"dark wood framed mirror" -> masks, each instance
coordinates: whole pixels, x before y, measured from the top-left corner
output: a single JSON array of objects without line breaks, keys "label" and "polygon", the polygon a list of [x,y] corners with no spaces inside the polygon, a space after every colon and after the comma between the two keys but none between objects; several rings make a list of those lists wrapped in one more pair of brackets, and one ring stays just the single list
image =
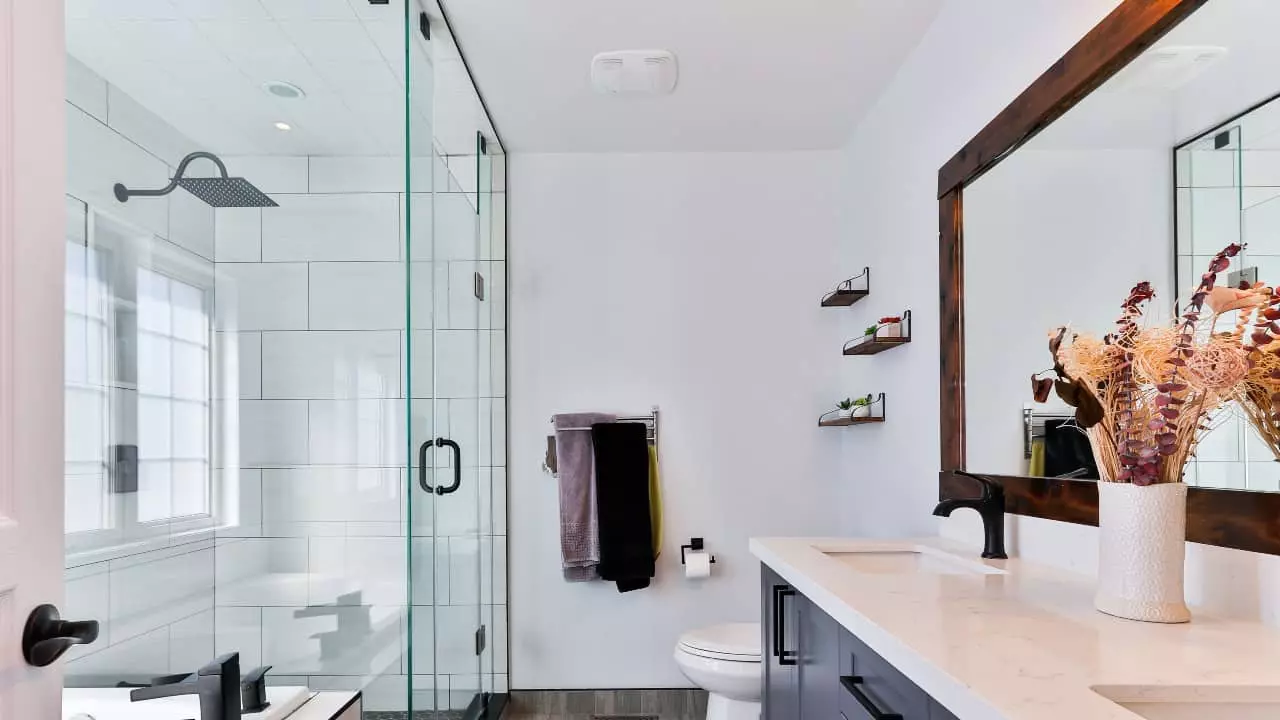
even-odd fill
[{"label": "dark wood framed mirror", "polygon": [[[1142,113],[1129,113],[1123,118],[1074,123],[1070,131],[1058,132],[1055,124],[1075,108],[1100,96],[1114,96],[1117,87],[1151,105],[1152,87],[1168,96],[1229,50],[1182,31],[1193,17],[1219,34],[1205,33],[1217,41],[1225,24],[1222,17],[1196,14],[1238,3],[1239,27],[1248,26],[1261,6],[1246,8],[1253,0],[1125,0],[979,132],[939,170],[940,376],[941,451],[940,498],[976,496],[977,484],[954,471],[968,471],[995,478],[1004,485],[1007,513],[1096,526],[1098,495],[1095,481],[1038,476],[969,464],[972,438],[995,430],[982,414],[969,412],[965,392],[988,394],[986,383],[994,374],[968,366],[965,341],[990,343],[989,338],[976,339],[979,318],[988,325],[989,306],[976,297],[988,282],[970,277],[969,324],[966,328],[966,197],[977,198],[975,184],[1041,134],[1078,141],[1090,131],[1133,132],[1151,141],[1152,132],[1129,120]],[[1187,534],[1191,542],[1280,555],[1280,492],[1203,486],[1189,487]],[[1182,264],[1182,203],[1202,203],[1185,185],[1177,153],[1192,147],[1197,138],[1208,138],[1208,150],[1232,149],[1228,132],[1239,134],[1240,124],[1223,124],[1272,102],[1280,91],[1280,79],[1268,93],[1258,92],[1250,103],[1226,98],[1221,108],[1202,103],[1179,119],[1198,113],[1214,120],[1161,146],[1159,192],[1168,211],[1156,236],[1167,236],[1169,250],[1158,250],[1168,284],[1176,288]],[[1046,194],[1037,201],[1080,214],[1090,214],[1062,189],[1081,186],[1077,177],[1074,185],[1062,182],[1033,184]],[[1042,367],[1026,368],[1006,357],[998,372],[1016,375],[1031,400],[1026,376]],[[1022,408],[1001,408],[999,433],[1016,432],[1013,410],[1023,410],[1029,439],[1031,422]],[[1168,36],[1181,42],[1158,62],[1145,62]],[[1043,328],[1018,323],[1006,332],[1031,334],[1044,349]],[[970,256],[988,263],[981,237],[970,235]],[[1232,47],[1233,61],[1249,58],[1249,52]],[[1238,181],[1229,184],[1237,196],[1249,190]],[[1117,306],[1124,296],[1105,295],[1109,304]],[[1280,457],[1266,459],[1280,474]],[[979,382],[966,388],[966,371]],[[1042,349],[1041,366],[1047,364],[1048,350]],[[1270,33],[1264,22],[1254,33]],[[1280,258],[1280,231],[1276,232],[1277,254]],[[1164,68],[1165,75],[1141,66]],[[971,216],[970,231],[979,224]],[[1187,264],[1196,259],[1187,251]],[[984,197],[1002,195],[985,191]]]}]

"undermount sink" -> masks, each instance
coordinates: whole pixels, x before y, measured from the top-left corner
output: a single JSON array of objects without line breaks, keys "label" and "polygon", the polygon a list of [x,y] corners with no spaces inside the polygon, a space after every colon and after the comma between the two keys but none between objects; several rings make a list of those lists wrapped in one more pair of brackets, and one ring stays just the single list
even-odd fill
[{"label": "undermount sink", "polygon": [[1233,720],[1273,720],[1280,716],[1280,686],[1093,686],[1092,691],[1148,720],[1202,720],[1206,718],[1229,718]]},{"label": "undermount sink", "polygon": [[851,550],[819,549],[827,556],[862,574],[882,575],[895,574],[963,575],[980,575],[1005,574],[1004,570],[977,562],[970,561],[924,546],[906,546],[902,547],[872,547]]}]

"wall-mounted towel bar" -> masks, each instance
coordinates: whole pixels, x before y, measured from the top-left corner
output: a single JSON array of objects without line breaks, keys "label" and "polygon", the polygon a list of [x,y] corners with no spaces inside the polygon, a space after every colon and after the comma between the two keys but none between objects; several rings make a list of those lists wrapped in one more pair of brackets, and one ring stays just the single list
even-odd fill
[{"label": "wall-mounted towel bar", "polygon": [[[658,444],[659,416],[659,408],[655,405],[649,415],[617,416],[617,422],[627,422],[646,423],[646,436],[649,444],[656,448]],[[543,463],[543,471],[555,475],[558,471],[558,465],[556,455],[556,445],[554,435],[548,435],[546,454]],[[580,428],[567,428],[568,431],[591,431],[590,426]],[[554,425],[554,417],[549,421]]]},{"label": "wall-mounted towel bar", "polygon": [[1023,412],[1024,444],[1024,459],[1031,459],[1033,441],[1037,438],[1042,438],[1045,434],[1045,422],[1051,420],[1074,420],[1075,414],[1068,412],[1042,412],[1029,407],[1024,407]]}]

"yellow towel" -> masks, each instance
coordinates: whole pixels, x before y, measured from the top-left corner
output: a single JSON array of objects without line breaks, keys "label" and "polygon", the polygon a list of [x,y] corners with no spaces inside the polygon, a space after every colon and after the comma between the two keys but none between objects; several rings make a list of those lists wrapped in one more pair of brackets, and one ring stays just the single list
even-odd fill
[{"label": "yellow towel", "polygon": [[660,557],[662,545],[662,510],[661,493],[657,451],[656,446],[650,445],[648,449],[649,453],[649,495],[651,522],[651,530],[654,558]]},{"label": "yellow towel", "polygon": [[1031,449],[1031,457],[1029,460],[1028,475],[1032,477],[1043,477],[1045,472],[1045,442],[1043,438],[1036,438],[1032,440]]}]

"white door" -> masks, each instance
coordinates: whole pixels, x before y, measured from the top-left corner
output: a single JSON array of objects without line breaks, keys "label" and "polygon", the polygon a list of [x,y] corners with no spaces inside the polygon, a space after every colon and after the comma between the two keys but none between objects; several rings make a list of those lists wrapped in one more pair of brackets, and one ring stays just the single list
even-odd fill
[{"label": "white door", "polygon": [[59,0],[0,0],[0,720],[56,720],[60,715],[62,677],[60,662],[45,668],[32,668],[22,659],[21,638],[28,613],[41,603],[61,604],[63,592],[63,361],[64,249],[62,216],[65,170],[63,1]]}]

